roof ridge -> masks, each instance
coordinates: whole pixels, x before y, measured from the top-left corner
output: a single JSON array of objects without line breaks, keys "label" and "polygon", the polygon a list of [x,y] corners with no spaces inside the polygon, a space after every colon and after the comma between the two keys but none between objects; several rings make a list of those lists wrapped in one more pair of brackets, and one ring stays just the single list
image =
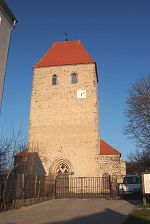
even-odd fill
[{"label": "roof ridge", "polygon": [[79,40],[68,40],[66,41],[58,41],[52,42],[52,44],[59,43],[63,43],[76,42],[80,42],[81,44],[81,41]]}]

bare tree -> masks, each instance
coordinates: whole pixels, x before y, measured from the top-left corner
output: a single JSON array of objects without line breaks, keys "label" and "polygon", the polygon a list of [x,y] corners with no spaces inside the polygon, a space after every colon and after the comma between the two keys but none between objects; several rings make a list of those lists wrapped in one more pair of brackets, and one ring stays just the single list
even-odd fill
[{"label": "bare tree", "polygon": [[0,210],[4,210],[3,209],[5,206],[5,202],[6,194],[7,194],[11,193],[5,190],[8,188],[8,184],[9,178],[13,172],[14,170],[14,155],[25,147],[25,143],[21,135],[21,129],[17,132],[14,131],[14,128],[12,128],[12,131],[10,136],[8,137],[2,132],[0,136],[0,176],[1,180],[0,185],[1,192],[0,193]]},{"label": "bare tree", "polygon": [[150,75],[149,75],[139,81],[134,85],[133,86],[129,92],[129,94],[127,100],[127,105],[128,107],[126,113],[125,111],[125,115],[127,119],[127,124],[125,128],[125,132],[124,133],[129,136],[136,141],[137,144],[144,148],[150,147]]},{"label": "bare tree", "polygon": [[18,132],[13,131],[15,130],[13,129],[12,128],[12,132],[10,136],[11,137],[7,137],[2,133],[0,137],[0,173],[5,172],[9,172],[9,170],[12,170],[13,164],[13,158],[16,153],[20,151],[25,147],[26,143],[25,139],[22,137],[20,129]]},{"label": "bare tree", "polygon": [[0,174],[4,172],[7,168],[7,148],[4,148],[2,143],[0,141]]},{"label": "bare tree", "polygon": [[136,152],[131,152],[128,156],[127,168],[127,172],[128,174],[131,173],[136,173],[140,174],[142,172],[147,170],[148,172],[150,169],[150,151],[147,147],[147,149],[139,150],[134,151]]},{"label": "bare tree", "polygon": [[130,167],[134,168],[140,171],[144,169],[148,169],[150,166],[150,75],[147,75],[147,76],[138,81],[137,83],[133,85],[129,92],[127,100],[127,106],[128,106],[127,110],[125,114],[127,120],[127,124],[125,128],[124,129],[124,133],[129,136],[129,137],[135,141],[139,149],[134,152],[131,152],[128,156],[130,163],[129,162]]},{"label": "bare tree", "polygon": [[40,149],[39,145],[34,143],[29,147],[24,139],[21,134],[21,130],[17,131],[16,133],[13,128],[12,135],[8,138],[5,137],[5,135],[1,135],[0,142],[0,178],[3,178],[3,182],[4,183],[0,182],[0,189],[1,187],[1,183],[3,189],[0,193],[0,210],[2,210],[6,208],[6,204],[7,198],[8,198],[12,197],[13,191],[12,186],[10,190],[10,185],[14,186],[11,182],[12,179],[14,174],[36,175],[45,175],[46,173],[44,168],[43,163],[47,161],[47,157],[44,150],[40,150]]}]

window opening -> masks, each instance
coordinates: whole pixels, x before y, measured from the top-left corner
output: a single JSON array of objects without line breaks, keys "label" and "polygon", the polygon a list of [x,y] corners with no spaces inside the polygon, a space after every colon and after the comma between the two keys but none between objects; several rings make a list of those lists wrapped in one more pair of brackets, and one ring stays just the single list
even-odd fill
[{"label": "window opening", "polygon": [[77,74],[75,73],[74,72],[71,76],[71,82],[72,84],[76,84],[78,80],[77,79]]},{"label": "window opening", "polygon": [[57,85],[57,75],[53,75],[52,78],[52,85]]}]

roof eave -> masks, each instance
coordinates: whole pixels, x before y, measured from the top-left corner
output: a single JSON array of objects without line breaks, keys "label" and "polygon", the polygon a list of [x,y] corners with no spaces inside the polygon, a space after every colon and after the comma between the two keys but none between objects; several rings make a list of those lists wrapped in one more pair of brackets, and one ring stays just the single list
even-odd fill
[{"label": "roof eave", "polygon": [[[41,66],[35,65],[31,68],[35,69],[42,68],[46,68],[60,66],[73,65],[89,64],[96,64],[96,62],[93,61],[93,62],[86,63],[88,62],[84,63],[83,62],[81,63],[75,63],[69,64],[65,63],[67,64],[63,64],[57,65],[59,64],[53,65],[45,66]],[[97,74],[97,69],[96,71],[96,76]]]},{"label": "roof eave", "polygon": [[121,158],[121,153],[115,154],[103,154],[105,153],[102,154],[100,153],[101,156],[120,156]]},{"label": "roof eave", "polygon": [[16,18],[12,12],[9,8],[5,1],[4,0],[0,0],[0,8],[1,10],[4,14],[12,26],[14,27],[17,22],[18,22]]}]

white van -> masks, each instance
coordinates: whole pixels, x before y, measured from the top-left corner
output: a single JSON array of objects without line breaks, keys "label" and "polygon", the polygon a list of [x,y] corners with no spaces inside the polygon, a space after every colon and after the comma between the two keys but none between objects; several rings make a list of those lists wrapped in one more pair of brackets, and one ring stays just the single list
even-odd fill
[{"label": "white van", "polygon": [[140,193],[142,189],[141,180],[140,176],[138,175],[127,175],[123,177],[123,183],[120,183],[119,186],[119,193],[122,194],[127,194]]}]

